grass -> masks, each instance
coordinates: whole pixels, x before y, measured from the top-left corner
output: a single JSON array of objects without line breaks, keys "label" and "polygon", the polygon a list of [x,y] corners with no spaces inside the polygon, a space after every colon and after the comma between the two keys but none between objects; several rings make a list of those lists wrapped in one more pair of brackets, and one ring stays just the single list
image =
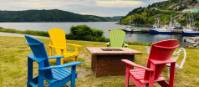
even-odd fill
[{"label": "grass", "polygon": [[27,34],[41,36],[48,36],[48,32],[44,31],[40,31],[28,30],[23,30],[25,31],[13,29],[4,28],[0,27],[0,32],[14,33],[23,34]]},{"label": "grass", "polygon": [[[21,37],[12,37],[0,36],[0,71],[0,87],[24,87],[26,86],[27,74],[27,56],[30,52],[30,50],[26,44],[25,43],[25,39]],[[99,42],[78,41],[74,40],[69,40],[68,42],[82,45],[85,48],[83,48],[79,57],[79,60],[83,61],[83,64],[78,67],[78,76],[79,74],[77,81],[77,87],[123,87],[124,77],[125,76],[108,76],[96,78],[92,72],[90,68],[91,68],[90,63],[91,65],[90,58],[90,54],[86,51],[85,47],[92,46],[105,46],[105,43]],[[188,56],[185,64],[183,69],[179,70],[176,71],[175,80],[175,87],[197,87],[199,79],[198,78],[198,60],[199,56],[198,53],[198,49],[189,49],[189,48],[185,50],[187,50]],[[136,60],[135,61],[136,63],[144,65],[147,57],[146,50],[145,46],[141,45],[130,45],[129,47],[140,51],[145,53],[136,56]],[[37,65],[35,62],[34,67],[34,71],[35,75],[37,74],[36,69],[37,71]],[[47,44],[48,40],[46,39],[42,39],[43,42]]]}]

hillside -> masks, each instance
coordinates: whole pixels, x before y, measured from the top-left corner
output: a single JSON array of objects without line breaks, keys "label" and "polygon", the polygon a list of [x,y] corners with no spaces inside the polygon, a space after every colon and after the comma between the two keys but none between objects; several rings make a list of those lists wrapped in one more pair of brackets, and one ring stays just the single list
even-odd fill
[{"label": "hillside", "polygon": [[199,24],[198,22],[199,18],[198,13],[191,13],[193,14],[185,13],[181,12],[186,9],[194,8],[198,8],[198,1],[194,0],[169,0],[167,1],[155,3],[146,7],[141,7],[134,9],[121,19],[120,22],[122,24],[132,24],[146,26],[152,26],[150,25],[154,24],[156,18],[160,18],[160,23],[163,25],[169,24],[170,18],[175,19],[180,23],[180,24],[185,26],[188,20],[188,17],[192,17],[192,18],[194,21],[194,26],[198,26]]},{"label": "hillside", "polygon": [[117,19],[110,17],[103,17],[91,15],[83,15],[79,14],[66,11],[58,10],[59,9],[54,9],[52,10],[32,10],[16,11],[0,11],[0,22],[88,22],[93,21],[91,22],[106,21],[115,21],[119,20],[119,18]]}]

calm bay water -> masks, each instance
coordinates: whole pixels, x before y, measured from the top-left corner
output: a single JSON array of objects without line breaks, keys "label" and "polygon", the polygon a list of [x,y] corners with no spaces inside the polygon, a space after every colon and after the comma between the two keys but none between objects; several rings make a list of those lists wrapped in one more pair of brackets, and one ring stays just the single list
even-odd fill
[{"label": "calm bay water", "polygon": [[[52,28],[56,27],[64,29],[68,34],[70,31],[70,27],[73,26],[83,24],[87,25],[93,28],[100,29],[104,31],[104,35],[105,37],[109,37],[109,30],[112,29],[120,28],[124,28],[126,26],[119,25],[115,23],[117,22],[17,22],[19,23],[13,22],[2,22],[4,23],[0,23],[0,27],[11,28],[19,30],[35,30],[46,31]],[[153,42],[165,39],[177,39],[181,41],[182,43],[182,36],[178,35],[159,35],[143,34],[137,34],[133,33],[135,34],[127,34],[126,37],[126,41],[133,42]]]}]

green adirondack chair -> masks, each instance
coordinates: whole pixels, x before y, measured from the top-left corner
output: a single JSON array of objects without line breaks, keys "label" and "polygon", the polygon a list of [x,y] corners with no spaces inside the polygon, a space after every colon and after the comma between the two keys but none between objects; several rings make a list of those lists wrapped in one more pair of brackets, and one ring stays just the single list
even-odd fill
[{"label": "green adirondack chair", "polygon": [[124,31],[120,29],[114,29],[110,31],[110,42],[106,43],[107,45],[107,47],[128,47],[128,43],[127,45],[124,41],[125,41],[125,35],[126,35]]}]

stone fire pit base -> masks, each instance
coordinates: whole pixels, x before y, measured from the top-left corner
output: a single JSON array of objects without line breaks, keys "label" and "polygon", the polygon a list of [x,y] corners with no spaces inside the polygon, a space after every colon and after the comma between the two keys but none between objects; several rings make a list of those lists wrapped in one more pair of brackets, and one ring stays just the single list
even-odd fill
[{"label": "stone fire pit base", "polygon": [[96,55],[98,56],[93,56],[92,59],[92,71],[95,72],[96,76],[96,77],[103,76],[114,76],[121,75],[125,75],[125,64],[121,62],[121,59],[127,59],[133,61],[134,59],[134,55]]},{"label": "stone fire pit base", "polygon": [[92,71],[95,73],[96,77],[105,76],[113,76],[124,75],[125,73],[125,64],[121,62],[121,59],[127,59],[133,61],[134,59],[134,55],[140,53],[139,51],[134,50],[127,48],[114,48],[92,47],[87,47],[87,50],[93,55],[91,56],[92,62]]}]

